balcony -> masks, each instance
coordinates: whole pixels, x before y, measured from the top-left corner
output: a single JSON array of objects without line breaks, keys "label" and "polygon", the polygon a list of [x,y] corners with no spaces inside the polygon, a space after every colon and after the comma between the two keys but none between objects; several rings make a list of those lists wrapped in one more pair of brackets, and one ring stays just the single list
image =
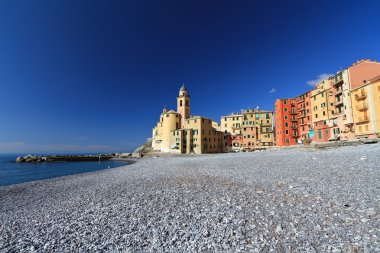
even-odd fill
[{"label": "balcony", "polygon": [[295,126],[291,126],[292,129],[297,129],[299,127]]},{"label": "balcony", "polygon": [[361,92],[357,94],[355,94],[355,99],[358,100],[365,99],[367,97],[367,93],[365,92]]},{"label": "balcony", "polygon": [[339,84],[343,82],[343,76],[341,72],[340,74],[335,76],[334,81],[334,85],[335,85]]},{"label": "balcony", "polygon": [[307,125],[307,123],[305,122],[301,122],[300,125],[301,126]]},{"label": "balcony", "polygon": [[342,86],[338,87],[340,88],[336,88],[335,92],[335,96],[338,96],[342,94]]},{"label": "balcony", "polygon": [[295,118],[291,118],[290,121],[294,122],[298,122],[299,121]]},{"label": "balcony", "polygon": [[343,105],[343,100],[335,100],[335,106],[338,107]]},{"label": "balcony", "polygon": [[294,110],[293,110],[289,112],[291,113],[289,114],[293,114],[291,115],[296,114],[298,113]]},{"label": "balcony", "polygon": [[365,110],[369,109],[368,108],[368,104],[367,103],[364,103],[356,105],[356,109],[360,111]]},{"label": "balcony", "polygon": [[298,104],[306,101],[305,100],[304,98],[301,98],[297,100],[297,102]]},{"label": "balcony", "polygon": [[298,114],[298,119],[306,117],[306,114],[300,114],[299,116]]},{"label": "balcony", "polygon": [[358,123],[365,123],[370,121],[370,117],[368,116],[361,116],[363,117],[358,117],[357,122]]},{"label": "balcony", "polygon": [[297,138],[298,137],[298,133],[291,133],[291,136],[295,138]]},{"label": "balcony", "polygon": [[272,126],[272,123],[266,123],[262,122],[264,123],[260,124],[260,126]]}]

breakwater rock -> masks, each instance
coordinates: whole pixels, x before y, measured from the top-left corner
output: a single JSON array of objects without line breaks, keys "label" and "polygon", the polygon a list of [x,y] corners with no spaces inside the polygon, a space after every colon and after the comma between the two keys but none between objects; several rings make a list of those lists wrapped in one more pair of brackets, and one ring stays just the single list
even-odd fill
[{"label": "breakwater rock", "polygon": [[75,155],[47,156],[40,156],[28,155],[16,158],[16,162],[21,163],[30,163],[49,162],[69,162],[90,161],[103,161],[108,160],[114,157],[115,156],[109,155],[103,155],[99,154],[101,155]]}]

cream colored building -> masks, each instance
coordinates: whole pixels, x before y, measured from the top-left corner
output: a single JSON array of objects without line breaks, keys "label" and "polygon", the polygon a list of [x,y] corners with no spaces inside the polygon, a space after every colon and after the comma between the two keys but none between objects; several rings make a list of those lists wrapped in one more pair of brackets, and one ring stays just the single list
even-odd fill
[{"label": "cream colored building", "polygon": [[357,138],[370,137],[376,138],[380,137],[380,76],[378,76],[368,81],[363,85],[351,91],[351,97],[353,113],[355,135]]},{"label": "cream colored building", "polygon": [[222,116],[221,119],[221,131],[226,133],[230,133],[232,135],[237,135],[241,134],[241,127],[243,123],[243,115],[240,113],[235,113],[237,114],[233,114],[226,116]]},{"label": "cream colored building", "polygon": [[152,148],[156,151],[186,154],[193,153],[197,154],[210,153],[218,153],[227,151],[226,135],[221,131],[218,123],[207,118],[199,116],[190,116],[190,97],[185,87],[182,85],[177,100],[177,112],[172,110],[168,111],[165,108],[160,116],[160,120],[153,129]]}]

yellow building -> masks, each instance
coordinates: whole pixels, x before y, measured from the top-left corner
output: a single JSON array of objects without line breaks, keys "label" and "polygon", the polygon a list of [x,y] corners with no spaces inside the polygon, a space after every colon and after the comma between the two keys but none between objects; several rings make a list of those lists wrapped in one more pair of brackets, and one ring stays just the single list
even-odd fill
[{"label": "yellow building", "polygon": [[176,151],[179,153],[193,153],[197,154],[210,153],[219,153],[224,151],[224,134],[220,131],[216,130],[213,126],[213,121],[207,118],[199,116],[195,116],[188,118],[185,122],[185,128],[172,131],[172,136],[173,136],[171,145],[174,153]]},{"label": "yellow building", "polygon": [[376,138],[380,137],[380,76],[379,76],[365,82],[365,84],[351,91],[351,98],[353,114],[354,122],[354,126],[355,136],[358,138],[365,138],[370,137]]},{"label": "yellow building", "polygon": [[330,83],[327,79],[325,80],[324,80],[315,87],[316,88],[311,91],[311,106],[312,118],[312,122],[317,122],[322,120],[326,120],[326,122],[329,118],[329,112],[331,115],[331,111],[328,110],[329,106],[328,95],[329,97],[329,92],[328,92],[331,87]]},{"label": "yellow building", "polygon": [[170,152],[170,147],[172,140],[171,131],[178,129],[179,129],[180,121],[180,114],[172,110],[168,111],[167,112],[165,107],[160,117],[160,121],[157,123],[155,128],[153,128],[153,132],[152,147],[155,150],[159,150],[163,152]]},{"label": "yellow building", "polygon": [[267,111],[256,109],[248,109],[242,111],[243,116],[242,131],[242,143],[243,149],[249,150],[253,150],[259,148],[263,146],[274,146],[273,116],[273,111]]},{"label": "yellow building", "polygon": [[309,131],[310,139],[317,142],[327,142],[331,137],[330,129],[331,125],[330,120],[332,118],[334,109],[334,97],[331,93],[331,86],[332,82],[330,78],[324,80],[317,85],[311,92],[310,102],[311,106],[312,123],[311,123]]},{"label": "yellow building", "polygon": [[182,85],[177,98],[177,112],[172,110],[168,111],[164,108],[159,121],[153,129],[152,138],[152,147],[154,151],[177,153],[194,153],[198,154],[207,153],[217,153],[226,151],[228,146],[226,140],[226,135],[220,131],[220,127],[217,122],[207,118],[198,116],[190,116],[190,97],[185,87]]},{"label": "yellow building", "polygon": [[222,116],[221,119],[221,131],[226,133],[230,133],[233,136],[242,134],[241,133],[241,127],[243,123],[243,115],[240,113],[235,113],[237,114],[233,114],[226,116]]}]

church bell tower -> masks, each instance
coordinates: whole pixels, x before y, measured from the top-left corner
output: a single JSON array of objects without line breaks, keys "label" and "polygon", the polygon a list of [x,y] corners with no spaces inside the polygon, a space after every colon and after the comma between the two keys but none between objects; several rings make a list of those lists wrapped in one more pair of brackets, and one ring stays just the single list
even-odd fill
[{"label": "church bell tower", "polygon": [[190,117],[190,97],[186,88],[183,84],[181,88],[180,87],[179,95],[177,98],[177,111],[180,115],[181,119],[181,124],[180,128],[184,128],[185,124],[185,120]]}]

